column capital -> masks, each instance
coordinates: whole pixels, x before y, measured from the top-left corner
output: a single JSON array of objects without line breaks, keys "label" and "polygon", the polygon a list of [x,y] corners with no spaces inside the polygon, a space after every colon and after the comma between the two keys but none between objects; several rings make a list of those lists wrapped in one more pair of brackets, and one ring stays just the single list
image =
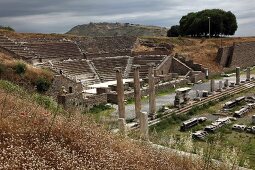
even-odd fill
[{"label": "column capital", "polygon": [[118,72],[122,72],[122,68],[120,67],[116,67],[115,66],[114,71]]}]

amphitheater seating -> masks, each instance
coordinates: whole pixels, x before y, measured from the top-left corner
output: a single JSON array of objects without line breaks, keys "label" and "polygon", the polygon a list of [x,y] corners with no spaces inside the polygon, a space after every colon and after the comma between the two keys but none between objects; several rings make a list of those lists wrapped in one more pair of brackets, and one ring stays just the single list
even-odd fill
[{"label": "amphitheater seating", "polygon": [[41,43],[27,43],[23,45],[25,45],[35,53],[38,57],[38,58],[47,59],[57,59],[61,60],[68,59],[82,59],[83,57],[83,56],[80,51],[76,44],[75,44],[71,42],[45,42]]},{"label": "amphitheater seating", "polygon": [[121,67],[123,75],[124,75],[125,70],[128,62],[128,58],[130,57],[113,57],[111,58],[103,58],[93,59],[91,62],[94,66],[96,70],[96,71],[99,75],[102,82],[114,80],[116,79],[116,74],[114,70],[115,67]]},{"label": "amphitheater seating", "polygon": [[76,43],[80,48],[88,57],[88,58],[101,57],[121,56],[129,55],[131,54],[131,50],[136,40],[136,37],[117,36],[115,37],[79,37],[74,40]]},{"label": "amphitheater seating", "polygon": [[31,58],[35,57],[35,55],[33,51],[32,51],[28,48],[20,43],[15,42],[12,40],[3,35],[0,34],[0,47],[1,47],[16,54],[17,55],[18,55],[25,60],[27,59],[31,59]]},{"label": "amphitheater seating", "polygon": [[99,82],[96,76],[90,67],[87,60],[65,60],[67,61],[59,62],[54,62],[52,68],[54,71],[60,74],[62,74],[71,79],[80,80],[81,80],[87,84],[85,85],[90,85]]},{"label": "amphitheater seating", "polygon": [[[164,60],[165,56],[158,55],[152,56],[135,56],[133,60],[133,65],[139,65],[141,66],[140,71],[140,77],[142,78],[146,78],[148,74],[148,72],[149,66],[146,64],[151,63],[155,63],[155,67],[156,67]],[[131,69],[131,72],[130,72],[128,77],[131,78],[133,77],[133,69]]]}]

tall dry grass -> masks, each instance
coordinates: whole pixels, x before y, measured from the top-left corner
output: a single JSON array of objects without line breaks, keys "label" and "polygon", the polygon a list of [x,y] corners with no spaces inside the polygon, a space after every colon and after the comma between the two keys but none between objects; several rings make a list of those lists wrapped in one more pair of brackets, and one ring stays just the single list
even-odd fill
[{"label": "tall dry grass", "polygon": [[190,158],[177,156],[173,154],[153,149],[148,145],[130,141],[129,139],[116,135],[104,130],[102,126],[97,124],[92,120],[83,115],[74,113],[70,114],[56,110],[51,112],[26,97],[0,89],[0,169],[136,169],[140,170],[145,169],[169,169],[176,170],[203,169],[203,163],[199,160],[193,160]]}]

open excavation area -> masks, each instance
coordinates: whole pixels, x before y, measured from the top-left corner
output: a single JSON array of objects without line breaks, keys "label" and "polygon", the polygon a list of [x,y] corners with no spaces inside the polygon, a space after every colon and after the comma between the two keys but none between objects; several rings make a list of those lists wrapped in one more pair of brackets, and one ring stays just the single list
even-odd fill
[{"label": "open excavation area", "polygon": [[[248,20],[243,21],[232,12],[219,9],[207,9],[189,13],[180,18],[179,25],[174,25],[170,28],[127,23],[87,22],[87,24],[77,25],[65,33],[31,33],[26,25],[20,26],[18,19],[0,16],[0,22],[10,18],[10,22],[16,22],[18,30],[26,28],[22,33],[9,26],[0,26],[0,169],[120,169],[191,170],[255,169],[255,39],[249,31],[246,36],[234,36],[239,27],[237,20],[241,20],[240,29],[244,30]],[[50,17],[44,20],[42,16],[40,24],[53,24],[58,29]],[[3,6],[13,2],[0,3],[0,15]],[[80,15],[72,14],[74,24]],[[131,18],[140,17],[135,12]],[[149,17],[161,16],[151,13]],[[108,20],[106,15],[99,20]],[[74,6],[81,3],[73,2]],[[96,1],[87,6],[93,6]],[[89,13],[85,18],[93,14]]]}]

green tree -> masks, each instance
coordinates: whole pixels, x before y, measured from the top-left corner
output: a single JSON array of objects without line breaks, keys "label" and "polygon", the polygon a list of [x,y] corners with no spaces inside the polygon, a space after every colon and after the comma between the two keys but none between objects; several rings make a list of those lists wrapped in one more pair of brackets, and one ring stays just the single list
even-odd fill
[{"label": "green tree", "polygon": [[173,26],[168,30],[167,35],[169,37],[177,37],[180,35],[180,31],[179,28],[180,30],[179,26],[180,27],[179,25],[175,25]]},{"label": "green tree", "polygon": [[205,36],[209,35],[209,16],[210,18],[210,22],[211,36],[215,36],[216,37],[220,35],[234,35],[238,27],[235,15],[231,12],[229,11],[227,12],[223,10],[219,9],[207,9],[202,11],[189,13],[181,18],[180,23],[180,34],[182,35],[197,36]]}]

